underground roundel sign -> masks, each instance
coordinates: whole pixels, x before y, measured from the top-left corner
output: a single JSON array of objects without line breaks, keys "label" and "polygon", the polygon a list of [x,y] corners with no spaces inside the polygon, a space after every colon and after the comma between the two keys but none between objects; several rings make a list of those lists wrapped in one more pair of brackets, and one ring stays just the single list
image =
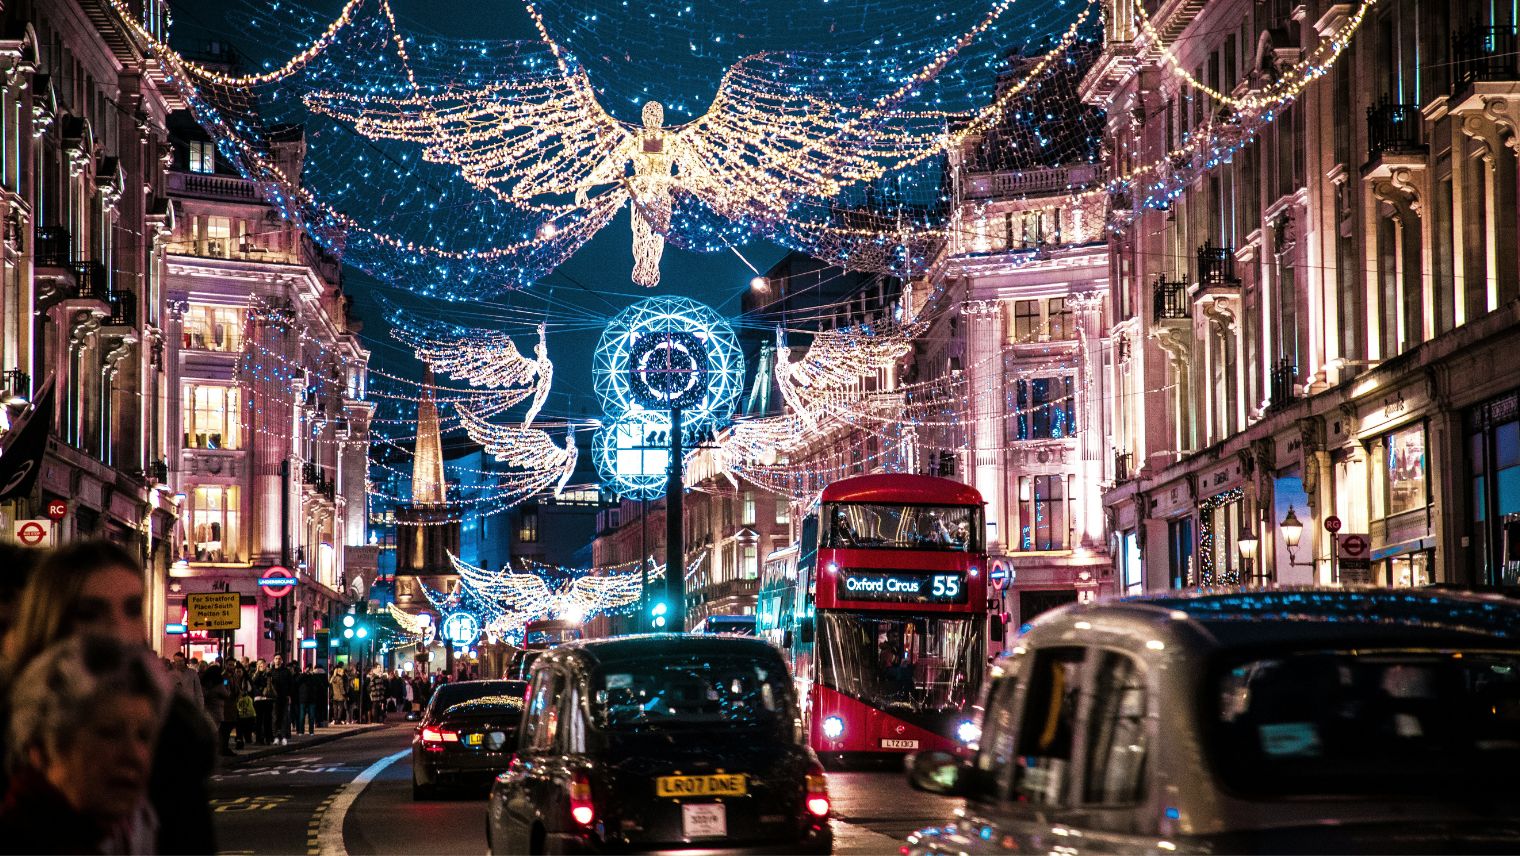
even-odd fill
[{"label": "underground roundel sign", "polygon": [[259,586],[269,596],[277,598],[282,597],[292,591],[297,581],[288,569],[278,566],[274,566],[265,571],[259,581]]}]

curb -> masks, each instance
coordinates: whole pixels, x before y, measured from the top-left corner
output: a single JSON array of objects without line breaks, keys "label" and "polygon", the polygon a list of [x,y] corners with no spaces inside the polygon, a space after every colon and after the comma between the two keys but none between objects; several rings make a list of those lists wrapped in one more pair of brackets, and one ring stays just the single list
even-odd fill
[{"label": "curb", "polygon": [[383,730],[395,723],[374,723],[357,728],[336,732],[315,735],[297,742],[291,742],[284,745],[267,747],[232,758],[219,758],[218,770],[235,769],[257,760],[298,751],[332,742],[346,737]]}]

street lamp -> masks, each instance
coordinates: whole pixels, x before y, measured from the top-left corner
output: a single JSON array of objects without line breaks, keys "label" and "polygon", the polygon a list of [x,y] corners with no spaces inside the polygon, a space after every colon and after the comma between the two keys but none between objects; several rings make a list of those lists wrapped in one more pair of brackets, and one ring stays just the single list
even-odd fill
[{"label": "street lamp", "polygon": [[1296,549],[1300,542],[1304,527],[1295,514],[1294,508],[1291,504],[1284,519],[1279,523],[1279,528],[1283,535],[1290,558],[1290,565],[1296,565]]},{"label": "street lamp", "polygon": [[1258,540],[1253,534],[1248,534],[1238,539],[1237,545],[1243,564],[1244,575],[1248,581],[1253,577],[1252,570],[1252,561],[1256,554],[1258,546]]}]

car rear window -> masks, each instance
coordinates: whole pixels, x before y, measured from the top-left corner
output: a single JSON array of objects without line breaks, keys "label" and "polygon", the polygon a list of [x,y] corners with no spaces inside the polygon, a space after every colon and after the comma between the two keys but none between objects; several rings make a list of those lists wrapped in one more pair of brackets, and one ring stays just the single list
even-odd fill
[{"label": "car rear window", "polygon": [[432,703],[433,709],[445,713],[462,712],[469,705],[514,705],[520,711],[527,686],[525,681],[484,681],[445,685],[437,690]]},{"label": "car rear window", "polygon": [[678,655],[658,660],[623,661],[604,664],[593,678],[592,712],[598,726],[610,730],[635,730],[642,727],[731,725],[774,725],[788,721],[792,711],[791,682],[783,664],[778,660],[728,656]]},{"label": "car rear window", "polygon": [[1211,714],[1214,735],[1212,755],[1227,785],[1240,792],[1274,796],[1410,793],[1444,795],[1456,790],[1515,790],[1519,781],[1512,771],[1520,760],[1520,652],[1333,650],[1297,653],[1231,663],[1216,675]]}]

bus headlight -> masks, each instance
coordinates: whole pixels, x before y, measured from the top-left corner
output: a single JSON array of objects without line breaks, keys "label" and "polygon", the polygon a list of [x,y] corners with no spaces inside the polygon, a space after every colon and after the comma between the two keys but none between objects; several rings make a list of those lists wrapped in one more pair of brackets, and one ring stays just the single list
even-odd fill
[{"label": "bus headlight", "polygon": [[843,734],[845,725],[844,720],[837,716],[829,716],[822,721],[822,732],[827,739],[833,740],[837,739]]},{"label": "bus headlight", "polygon": [[973,721],[967,720],[962,722],[957,726],[956,735],[959,741],[963,744],[970,744],[978,740],[981,735],[981,728]]}]

